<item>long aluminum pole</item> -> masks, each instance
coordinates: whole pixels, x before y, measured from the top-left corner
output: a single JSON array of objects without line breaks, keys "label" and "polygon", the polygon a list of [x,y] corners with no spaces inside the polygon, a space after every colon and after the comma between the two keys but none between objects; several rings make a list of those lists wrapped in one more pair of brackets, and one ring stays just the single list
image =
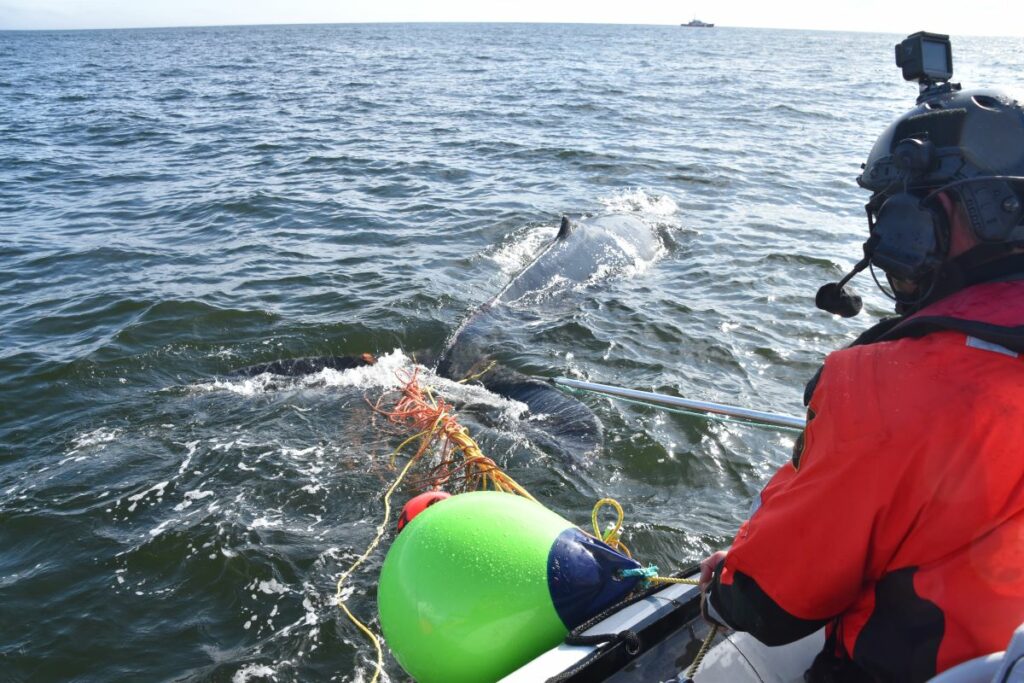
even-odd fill
[{"label": "long aluminum pole", "polygon": [[554,385],[637,401],[687,410],[726,416],[763,424],[798,429],[804,429],[806,422],[801,418],[710,402],[690,400],[658,393],[630,389],[560,377],[550,379]]}]

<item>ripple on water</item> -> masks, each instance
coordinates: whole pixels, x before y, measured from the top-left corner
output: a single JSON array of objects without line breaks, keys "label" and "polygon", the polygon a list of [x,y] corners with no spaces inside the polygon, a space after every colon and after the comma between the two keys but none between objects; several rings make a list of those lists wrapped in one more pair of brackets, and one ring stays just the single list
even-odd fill
[{"label": "ripple on water", "polygon": [[[431,374],[427,365],[469,310],[491,299],[554,236],[560,217],[625,212],[639,217],[665,245],[654,259],[607,269],[577,287],[555,287],[496,316],[488,341],[494,354],[522,372],[573,376],[799,415],[801,388],[826,351],[848,342],[867,324],[813,313],[813,292],[857,260],[866,228],[854,176],[877,131],[914,100],[914,88],[876,65],[891,52],[892,36],[723,29],[708,33],[654,26],[336,25],[33,33],[7,32],[0,44],[0,405],[0,602],[15,618],[0,620],[3,673],[17,680],[365,681],[373,654],[360,633],[337,614],[335,580],[375,536],[398,436],[368,406],[415,366],[451,402],[485,449],[540,498],[573,521],[586,522],[593,501],[608,494],[624,501],[630,547],[646,561],[677,568],[726,543],[760,488],[793,445],[778,434],[584,396],[605,426],[605,451],[591,467],[567,461],[533,443],[523,405]],[[1012,39],[957,39],[966,83],[998,85],[1017,82],[1018,46]],[[281,358],[368,353],[381,358],[375,368],[299,378],[233,375],[232,370]],[[382,547],[345,590],[346,604],[372,624]],[[862,286],[869,318],[885,315],[889,302]],[[835,92],[871,93],[845,108],[836,106]],[[821,66],[838,50],[848,56],[841,71]]]}]

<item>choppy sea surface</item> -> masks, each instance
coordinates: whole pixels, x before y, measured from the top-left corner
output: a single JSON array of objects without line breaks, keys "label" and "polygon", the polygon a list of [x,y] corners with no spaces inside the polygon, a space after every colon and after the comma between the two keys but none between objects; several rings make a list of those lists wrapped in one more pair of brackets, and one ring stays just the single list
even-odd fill
[{"label": "choppy sea surface", "polygon": [[[916,97],[891,61],[897,35],[599,25],[332,25],[0,34],[0,681],[360,681],[369,678],[373,650],[334,604],[334,581],[372,539],[383,513],[381,494],[395,476],[388,457],[401,438],[373,418],[367,402],[397,384],[396,372],[437,351],[465,316],[497,293],[555,233],[560,216],[628,212],[641,218],[665,243],[657,257],[534,300],[492,344],[493,357],[526,374],[563,375],[800,415],[802,387],[825,355],[889,310],[888,302],[861,277],[867,314],[847,322],[813,309],[814,291],[855,262],[866,228],[856,176],[876,135]],[[507,399],[431,375],[423,378],[463,407],[459,415],[489,454],[552,509],[583,525],[596,499],[612,495],[626,505],[626,540],[638,556],[665,569],[683,566],[728,543],[757,491],[789,454],[791,435],[585,397],[604,425],[605,450],[583,463],[531,442]],[[1017,87],[1022,40],[953,37],[957,76],[967,85]],[[287,357],[368,353],[382,358],[375,368],[298,378],[233,376],[236,368]],[[355,578],[347,595],[348,606],[375,625],[375,593],[382,549]],[[406,680],[390,657],[388,679]]]}]

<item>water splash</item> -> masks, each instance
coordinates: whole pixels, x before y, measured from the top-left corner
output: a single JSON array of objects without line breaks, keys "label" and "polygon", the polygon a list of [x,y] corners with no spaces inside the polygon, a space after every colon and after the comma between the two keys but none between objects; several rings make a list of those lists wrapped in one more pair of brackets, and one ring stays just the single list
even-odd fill
[{"label": "water splash", "polygon": [[618,191],[606,197],[599,198],[599,202],[611,213],[634,213],[649,217],[666,218],[676,215],[679,208],[676,202],[667,195],[658,194],[641,188],[635,188]]},{"label": "water splash", "polygon": [[503,275],[510,277],[519,272],[529,264],[544,245],[555,239],[558,232],[558,225],[544,225],[522,229],[514,233],[511,237],[485,256],[495,264]]},{"label": "water splash", "polygon": [[316,373],[295,377],[277,375],[267,372],[253,377],[221,378],[195,383],[187,390],[198,393],[224,391],[247,397],[274,392],[308,388],[348,387],[359,389],[396,389],[401,386],[400,373],[412,371],[416,363],[399,348],[391,352],[378,357],[375,364],[341,371],[330,368],[325,368]]}]

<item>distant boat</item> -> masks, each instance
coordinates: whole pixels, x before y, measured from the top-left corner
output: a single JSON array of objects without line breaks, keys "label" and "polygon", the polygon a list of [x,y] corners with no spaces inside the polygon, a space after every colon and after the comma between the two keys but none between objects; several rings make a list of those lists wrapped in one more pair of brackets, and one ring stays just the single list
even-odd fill
[{"label": "distant boat", "polygon": [[703,28],[714,27],[714,24],[701,21],[695,18],[687,23],[680,25],[686,27],[699,27]]}]

